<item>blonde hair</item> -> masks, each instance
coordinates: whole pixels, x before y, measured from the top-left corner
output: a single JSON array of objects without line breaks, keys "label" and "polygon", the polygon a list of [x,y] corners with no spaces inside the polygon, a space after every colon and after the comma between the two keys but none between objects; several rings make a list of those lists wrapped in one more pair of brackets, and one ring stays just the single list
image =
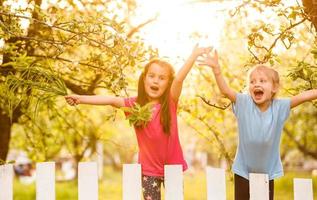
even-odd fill
[{"label": "blonde hair", "polygon": [[[276,87],[277,90],[280,86],[280,81],[279,74],[276,70],[272,68],[262,64],[258,64],[249,70],[248,75],[248,83],[247,83],[249,86],[250,80],[252,73],[257,72],[261,72],[265,74],[272,82],[273,83],[273,87]],[[274,97],[276,93],[274,93],[273,97]]]}]

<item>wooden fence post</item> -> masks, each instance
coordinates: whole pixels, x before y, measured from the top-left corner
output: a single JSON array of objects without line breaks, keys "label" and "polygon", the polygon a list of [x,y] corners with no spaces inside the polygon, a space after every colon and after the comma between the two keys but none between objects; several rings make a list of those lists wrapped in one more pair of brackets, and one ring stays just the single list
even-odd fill
[{"label": "wooden fence post", "polygon": [[207,200],[226,200],[226,188],[225,171],[224,169],[218,168],[207,167],[206,169],[207,187]]},{"label": "wooden fence post", "polygon": [[141,165],[139,164],[124,164],[123,167],[122,185],[123,189],[122,192],[124,193],[122,194],[123,198],[123,200],[141,200],[142,189],[141,182]]},{"label": "wooden fence post", "polygon": [[[98,167],[96,162],[80,162],[78,166],[78,200],[98,200]],[[36,163],[36,200],[55,200],[56,196],[55,191],[55,163],[53,162]],[[141,164],[123,164],[123,176],[122,180],[123,190],[123,200],[142,200]],[[165,169],[164,173],[165,179],[165,200],[183,200],[184,198],[183,178],[182,165],[165,165]],[[207,200],[226,200],[226,188],[225,169],[206,167],[207,189]],[[269,182],[267,174],[250,173],[249,179],[250,187],[250,200],[269,200]],[[13,179],[14,173],[12,164],[6,164],[4,165],[0,165],[0,200],[13,200]],[[313,200],[313,192],[312,179],[294,178],[294,200]]]},{"label": "wooden fence post", "polygon": [[267,174],[263,174],[251,173],[249,174],[250,194],[250,200],[269,200],[269,183],[268,176]]},{"label": "wooden fence post", "polygon": [[55,200],[55,162],[45,162],[41,163],[37,163],[36,166],[36,200]]},{"label": "wooden fence post", "polygon": [[95,162],[80,162],[78,166],[78,199],[81,200],[98,200],[98,174],[97,163]]},{"label": "wooden fence post", "polygon": [[103,177],[103,166],[104,168],[103,164],[104,160],[103,143],[99,142],[97,142],[96,145],[97,160],[98,170],[98,177],[100,181]]},{"label": "wooden fence post", "polygon": [[0,165],[0,189],[1,187],[0,196],[0,200],[12,200],[13,198],[13,165],[11,164],[7,164],[3,165]]},{"label": "wooden fence post", "polygon": [[180,165],[165,165],[165,200],[183,200],[183,177],[182,166]]},{"label": "wooden fence post", "polygon": [[312,183],[312,179],[294,178],[294,200],[313,200],[313,192]]}]

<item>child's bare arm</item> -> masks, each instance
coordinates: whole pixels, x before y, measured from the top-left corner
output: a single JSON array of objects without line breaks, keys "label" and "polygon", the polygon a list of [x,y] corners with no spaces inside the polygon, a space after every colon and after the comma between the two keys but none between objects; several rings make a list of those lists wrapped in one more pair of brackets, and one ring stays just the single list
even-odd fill
[{"label": "child's bare arm", "polygon": [[65,96],[65,99],[69,105],[85,104],[98,105],[110,105],[114,107],[119,108],[124,106],[124,99],[119,97],[102,96],[92,95],[91,96],[87,95],[67,95],[69,96]]},{"label": "child's bare arm", "polygon": [[191,69],[197,58],[197,57],[202,55],[211,51],[211,48],[209,47],[205,48],[201,47],[198,47],[198,45],[196,45],[193,50],[191,54],[183,66],[178,72],[171,86],[171,95],[174,100],[178,100],[179,97],[181,93],[183,82]]},{"label": "child's bare arm", "polygon": [[229,99],[232,101],[230,102],[235,102],[236,100],[236,92],[229,87],[226,82],[221,72],[221,71],[218,60],[218,55],[216,49],[213,57],[209,54],[201,60],[199,62],[200,65],[206,65],[212,68],[217,84],[220,91],[223,94]]},{"label": "child's bare arm", "polygon": [[291,98],[291,108],[293,108],[307,101],[309,101],[317,99],[317,89],[313,89],[311,90],[305,91]]}]

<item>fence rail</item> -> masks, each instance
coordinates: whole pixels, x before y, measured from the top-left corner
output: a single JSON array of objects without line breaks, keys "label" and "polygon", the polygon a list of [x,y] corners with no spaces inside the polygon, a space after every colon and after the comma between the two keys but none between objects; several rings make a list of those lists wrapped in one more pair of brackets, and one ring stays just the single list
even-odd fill
[{"label": "fence rail", "polygon": [[[96,162],[80,162],[78,168],[78,200],[98,200],[98,168]],[[36,200],[55,200],[55,163],[53,162],[36,163]],[[138,164],[123,164],[123,174],[122,183],[123,187],[122,194],[123,200],[141,200],[142,196],[141,177],[141,166]],[[179,165],[165,165],[165,200],[184,200],[182,167]],[[207,200],[226,200],[225,170],[217,168],[207,167],[206,169],[207,187]],[[250,200],[269,200],[269,195],[268,176],[265,174],[250,174]],[[0,200],[13,200],[13,164],[0,165]],[[313,200],[313,193],[312,180],[308,179],[294,178],[294,200]]]}]

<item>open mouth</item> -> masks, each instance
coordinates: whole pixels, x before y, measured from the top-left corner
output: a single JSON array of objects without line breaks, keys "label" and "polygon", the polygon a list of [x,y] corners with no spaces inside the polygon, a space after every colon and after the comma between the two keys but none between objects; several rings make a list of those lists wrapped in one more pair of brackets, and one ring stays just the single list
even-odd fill
[{"label": "open mouth", "polygon": [[256,99],[260,99],[263,95],[265,93],[261,90],[257,90],[259,89],[255,90],[254,89],[253,93]]},{"label": "open mouth", "polygon": [[159,87],[155,86],[151,86],[150,88],[152,89],[150,90],[157,91],[159,90]]}]

